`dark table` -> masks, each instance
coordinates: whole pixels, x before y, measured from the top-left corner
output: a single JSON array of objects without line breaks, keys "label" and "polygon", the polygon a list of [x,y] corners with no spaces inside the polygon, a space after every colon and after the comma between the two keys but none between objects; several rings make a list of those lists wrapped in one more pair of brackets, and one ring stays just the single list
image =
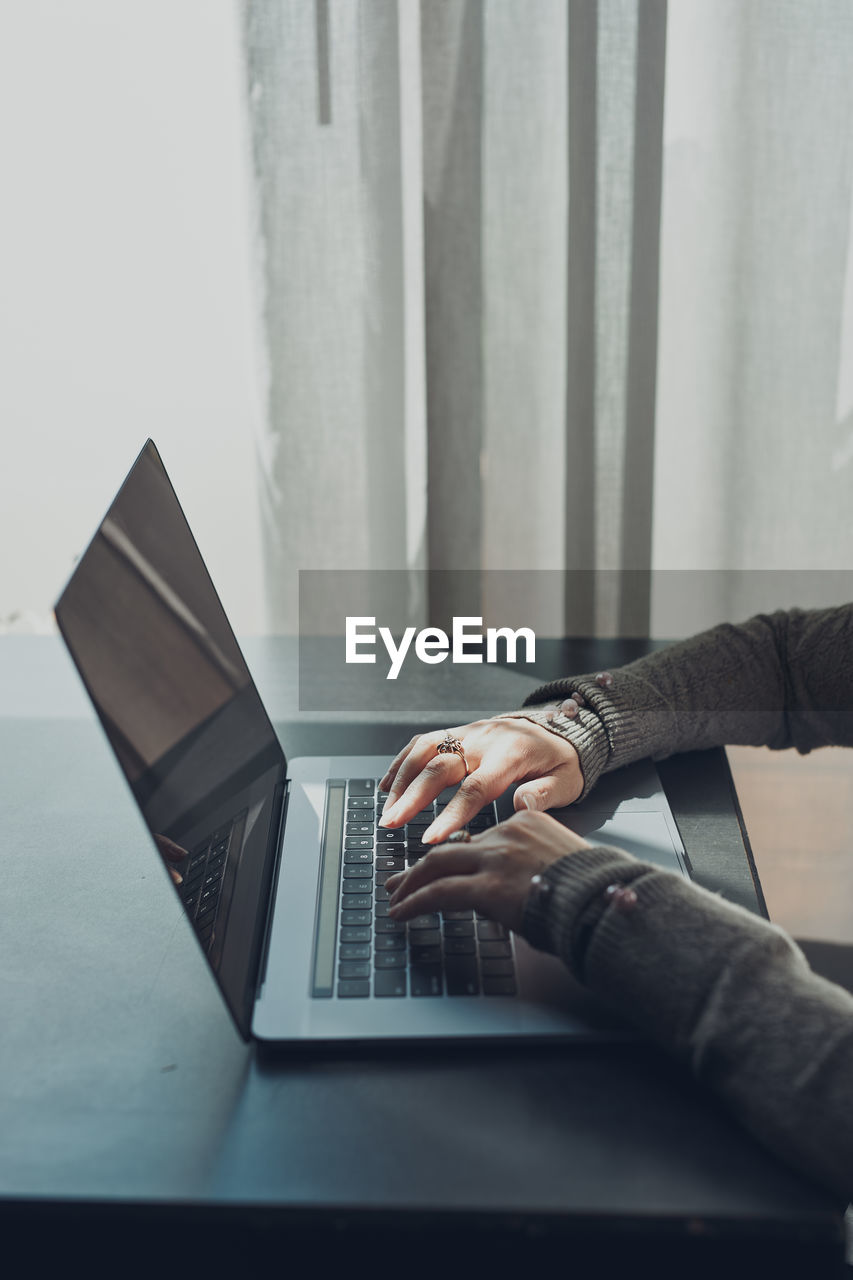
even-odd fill
[{"label": "dark table", "polygon": [[[57,639],[7,637],[0,640],[0,758],[4,819],[0,937],[3,979],[0,1055],[0,1217],[7,1246],[20,1239],[36,1258],[67,1262],[68,1250],[119,1249],[121,1258],[231,1268],[261,1249],[304,1249],[311,1264],[343,1263],[405,1274],[432,1257],[444,1271],[476,1263],[497,1272],[560,1258],[582,1274],[627,1274],[640,1265],[673,1274],[755,1265],[764,1274],[833,1275],[841,1254],[843,1205],[766,1154],[687,1075],[648,1044],[512,1047],[413,1046],[394,1049],[270,1052],[240,1042],[182,917],[122,779]],[[668,761],[659,767],[697,881],[756,911],[764,908],[724,752],[712,751]],[[288,753],[391,753],[419,724],[376,722],[357,714],[306,716],[296,710],[293,641],[271,640],[246,644],[246,654]],[[540,648],[537,677],[619,663],[639,652],[636,646],[573,644]],[[524,683],[505,672],[507,699],[495,704],[495,671],[483,678],[484,714],[518,702]],[[457,721],[446,696],[433,728]]]}]

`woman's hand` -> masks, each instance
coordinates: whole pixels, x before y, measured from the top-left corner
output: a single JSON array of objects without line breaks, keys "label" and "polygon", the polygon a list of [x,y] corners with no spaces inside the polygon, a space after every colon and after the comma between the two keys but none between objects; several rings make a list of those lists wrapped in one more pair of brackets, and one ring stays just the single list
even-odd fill
[{"label": "woman's hand", "polygon": [[389,916],[404,921],[418,915],[443,910],[473,910],[514,930],[519,930],[532,877],[556,860],[591,845],[545,813],[525,811],[492,828],[473,836],[469,842],[447,844],[433,849],[408,870],[389,877],[386,887],[390,895]]},{"label": "woman's hand", "polygon": [[393,760],[379,787],[390,791],[380,825],[395,828],[412,818],[447,787],[462,781],[457,794],[424,833],[423,840],[438,843],[467,822],[486,804],[501,795],[512,783],[522,782],[515,794],[515,809],[560,807],[572,803],[582,793],[583,779],[576,750],[568,741],[532,722],[520,718],[481,720],[449,731],[462,741],[470,773],[465,779],[463,761],[457,753],[437,754],[436,749],[445,736],[442,732],[417,735]]}]

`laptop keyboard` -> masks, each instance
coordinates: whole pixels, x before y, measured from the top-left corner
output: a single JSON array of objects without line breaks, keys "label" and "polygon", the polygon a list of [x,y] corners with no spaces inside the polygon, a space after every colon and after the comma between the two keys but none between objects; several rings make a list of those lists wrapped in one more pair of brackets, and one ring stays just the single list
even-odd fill
[{"label": "laptop keyboard", "polygon": [[[380,792],[373,778],[347,781],[337,953],[336,993],[339,998],[369,998],[513,996],[517,994],[512,939],[507,929],[471,910],[425,914],[404,922],[390,919],[385,882],[393,873],[412,865],[432,847],[422,842],[423,833],[457,790],[451,787],[403,827],[394,830],[376,826],[388,793]],[[496,807],[491,803],[469,822],[468,829],[474,834],[497,823]]]},{"label": "laptop keyboard", "polygon": [[234,818],[213,833],[193,849],[185,869],[180,869],[183,879],[179,892],[186,911],[193,923],[203,948],[207,951],[211,944],[222,892],[224,873],[233,835],[238,819]]}]

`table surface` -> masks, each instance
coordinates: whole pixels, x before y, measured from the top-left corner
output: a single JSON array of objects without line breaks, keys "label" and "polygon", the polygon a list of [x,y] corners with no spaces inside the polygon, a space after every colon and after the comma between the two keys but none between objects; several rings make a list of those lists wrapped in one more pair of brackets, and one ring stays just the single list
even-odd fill
[{"label": "table surface", "polygon": [[[0,1198],[11,1203],[267,1206],[280,1215],[334,1211],[338,1224],[373,1211],[404,1220],[511,1215],[513,1223],[548,1222],[562,1229],[700,1231],[837,1242],[843,1207],[763,1152],[683,1070],[646,1044],[489,1047],[457,1045],[269,1052],[239,1040],[154,854],[150,840],[58,639],[5,637],[0,642],[0,760],[5,821],[0,931],[3,979],[0,1061]],[[660,769],[697,880],[752,909],[761,909],[724,754],[717,750],[667,761]],[[293,641],[247,641],[245,653],[288,754],[391,752],[411,730],[406,724],[299,715]],[[638,649],[556,645],[540,659],[538,677],[623,661]],[[518,704],[532,678],[493,670],[484,681],[484,714]],[[445,688],[437,725],[453,722],[453,688]]]}]

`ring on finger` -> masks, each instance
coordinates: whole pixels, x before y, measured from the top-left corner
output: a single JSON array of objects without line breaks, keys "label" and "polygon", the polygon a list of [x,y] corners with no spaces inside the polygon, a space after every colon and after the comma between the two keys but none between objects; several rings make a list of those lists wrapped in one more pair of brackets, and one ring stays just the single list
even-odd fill
[{"label": "ring on finger", "polygon": [[447,839],[446,843],[468,843],[472,839],[470,831],[466,828],[463,828],[452,833]]},{"label": "ring on finger", "polygon": [[436,754],[445,754],[454,753],[458,755],[462,761],[465,769],[465,776],[469,776],[469,768],[462,741],[448,730],[443,741],[438,744],[436,748]]}]

